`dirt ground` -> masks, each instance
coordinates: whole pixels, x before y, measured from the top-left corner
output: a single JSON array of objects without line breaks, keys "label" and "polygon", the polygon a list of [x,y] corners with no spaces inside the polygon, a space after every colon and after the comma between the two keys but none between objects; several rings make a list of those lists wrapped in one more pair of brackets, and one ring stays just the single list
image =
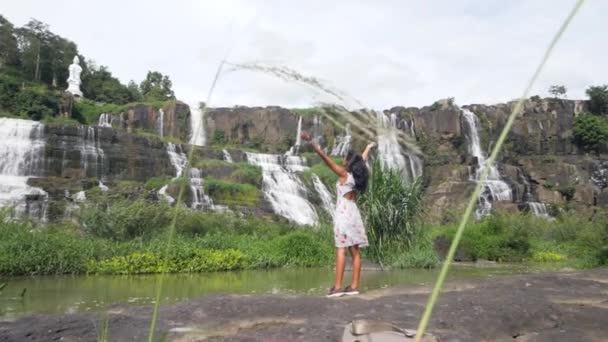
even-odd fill
[{"label": "dirt ground", "polygon": [[[608,341],[608,268],[589,270],[500,277],[482,280],[448,282],[438,302],[428,330],[440,341]],[[251,295],[215,295],[165,307],[161,310],[156,336],[171,341],[339,341],[346,323],[359,318],[389,321],[404,328],[415,329],[426,302],[430,288],[426,286],[403,286],[369,292],[358,296],[329,299],[322,297],[274,295],[263,296]],[[104,317],[94,312],[57,315],[34,315],[22,317],[13,322],[0,322],[0,341],[97,341]],[[110,308],[108,322],[108,341],[147,341],[152,308],[117,305]]]}]

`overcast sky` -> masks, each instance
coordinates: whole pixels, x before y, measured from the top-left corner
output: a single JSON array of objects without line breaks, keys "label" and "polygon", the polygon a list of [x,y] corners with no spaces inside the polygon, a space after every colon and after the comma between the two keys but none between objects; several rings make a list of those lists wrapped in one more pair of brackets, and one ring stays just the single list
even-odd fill
[{"label": "overcast sky", "polygon": [[[121,81],[142,80],[149,69],[170,75],[177,97],[188,102],[204,101],[219,63],[227,53],[228,60],[235,63],[263,62],[267,65],[287,66],[307,76],[314,76],[333,89],[337,89],[369,107],[416,106],[428,105],[440,98],[455,97],[458,104],[504,102],[519,97],[550,40],[574,4],[575,0],[444,0],[414,1],[399,0],[365,1],[211,0],[207,1],[185,0],[174,1],[158,0],[118,1],[21,0],[5,2],[0,10],[15,26],[22,26],[32,17],[47,23],[52,31],[77,43],[82,54],[109,68]],[[608,19],[608,0],[587,0],[554,52],[533,93],[545,95],[550,84],[562,84],[568,87],[568,98],[583,98],[586,86],[608,83]],[[248,71],[223,72],[210,105],[277,105],[300,107],[333,99],[306,87],[284,81],[265,74]]]}]

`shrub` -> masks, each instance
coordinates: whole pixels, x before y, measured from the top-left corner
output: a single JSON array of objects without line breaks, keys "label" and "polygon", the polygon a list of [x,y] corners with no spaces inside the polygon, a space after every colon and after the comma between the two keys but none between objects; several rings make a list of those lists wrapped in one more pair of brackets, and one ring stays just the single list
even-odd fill
[{"label": "shrub", "polygon": [[99,116],[103,113],[112,113],[117,114],[125,110],[125,106],[115,104],[107,103],[97,103],[91,100],[83,99],[83,100],[75,102],[74,103],[72,116],[78,119],[81,123],[91,125],[95,125],[99,120]]},{"label": "shrub", "polygon": [[574,124],[574,142],[584,150],[587,151],[594,151],[598,152],[608,141],[608,120],[604,118],[588,113],[582,113],[576,117]]},{"label": "shrub", "polygon": [[169,177],[153,177],[149,179],[148,179],[144,186],[145,189],[149,191],[152,190],[157,190],[159,189],[170,182],[171,178]]},{"label": "shrub", "polygon": [[219,180],[208,176],[205,180],[205,192],[215,200],[220,203],[231,205],[231,204],[242,205],[256,205],[259,201],[261,195],[259,190],[255,186],[248,184],[241,184]]},{"label": "shrub", "polygon": [[263,176],[261,168],[256,166],[245,163],[239,163],[238,168],[231,173],[230,178],[234,181],[240,183],[246,183],[257,186],[261,186],[263,178]]},{"label": "shrub", "polygon": [[142,199],[133,201],[123,200],[106,201],[102,200],[98,205],[86,207],[82,216],[82,222],[85,232],[97,237],[105,238],[119,241],[123,241],[148,235],[155,233],[167,227],[170,222],[168,211],[169,206],[163,203],[150,203]]},{"label": "shrub", "polygon": [[385,259],[384,252],[394,246],[401,246],[405,249],[412,248],[420,235],[422,227],[419,220],[422,209],[422,189],[420,179],[411,184],[406,184],[399,173],[389,170],[382,170],[379,161],[374,161],[368,189],[359,200],[361,210],[365,219],[370,245],[370,252],[373,258],[381,262]]},{"label": "shrub", "polygon": [[225,135],[224,131],[219,130],[215,130],[212,139],[212,143],[216,145],[224,145],[226,142]]}]

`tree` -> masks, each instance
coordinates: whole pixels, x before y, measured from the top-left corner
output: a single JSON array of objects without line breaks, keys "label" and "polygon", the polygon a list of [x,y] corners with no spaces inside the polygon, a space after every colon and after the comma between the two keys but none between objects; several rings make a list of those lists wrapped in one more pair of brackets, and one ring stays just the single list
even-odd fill
[{"label": "tree", "polygon": [[590,99],[589,102],[589,108],[592,113],[597,115],[608,114],[608,85],[603,85],[601,86],[592,86],[587,89],[586,92]]},{"label": "tree", "polygon": [[48,29],[48,25],[32,18],[25,26],[16,30],[18,43],[22,56],[22,61],[25,74],[26,77],[31,77],[31,80],[38,81],[42,79],[41,65],[45,62],[47,56],[50,36],[52,35]]},{"label": "tree", "polygon": [[134,82],[136,81],[130,80],[127,86],[127,90],[128,89],[133,102],[142,101],[143,99],[139,86]]},{"label": "tree", "polygon": [[172,89],[172,83],[167,75],[163,75],[159,72],[153,71],[148,71],[146,78],[140,85],[141,92],[145,100],[150,101],[165,101],[171,99],[175,99],[174,93]]},{"label": "tree", "polygon": [[549,93],[555,97],[556,99],[562,96],[565,96],[567,92],[567,88],[565,86],[561,85],[552,85],[549,89]]},{"label": "tree", "polygon": [[582,113],[577,116],[574,125],[574,142],[586,151],[594,151],[599,152],[608,141],[608,119],[588,113]]},{"label": "tree", "polygon": [[95,101],[110,103],[125,104],[137,100],[132,96],[131,91],[116,78],[111,73],[106,66],[97,67],[93,61],[89,61],[87,64],[87,69],[83,68],[82,85],[82,89],[84,97]]},{"label": "tree", "polygon": [[15,67],[19,65],[19,52],[18,47],[17,40],[14,34],[14,26],[0,14],[0,69],[11,66]]}]

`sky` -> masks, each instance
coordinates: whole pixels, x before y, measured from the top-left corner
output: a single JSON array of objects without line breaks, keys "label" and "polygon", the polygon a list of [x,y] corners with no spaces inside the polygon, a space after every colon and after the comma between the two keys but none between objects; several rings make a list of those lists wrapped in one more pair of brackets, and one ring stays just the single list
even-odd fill
[{"label": "sky", "polygon": [[[80,1],[64,0],[18,0],[3,4],[0,13],[18,27],[33,17],[50,25],[51,31],[77,43],[81,54],[110,69],[124,83],[132,79],[140,82],[151,69],[170,75],[177,98],[190,103],[207,100],[214,107],[235,105],[305,107],[321,102],[332,102],[351,107],[389,108],[395,106],[425,106],[440,98],[454,97],[457,104],[483,103],[490,104],[513,100],[520,96],[550,41],[576,0],[426,0],[336,0],[332,1],[258,0],[129,0]],[[531,94],[546,96],[550,85],[566,85],[570,99],[583,99],[588,85],[608,84],[608,47],[606,43],[608,0],[587,0],[556,48]],[[235,69],[225,64],[210,99],[209,90],[220,63],[223,59],[236,64],[261,63],[267,66],[290,68],[305,76],[316,78],[328,89],[342,94],[342,101],[310,86],[284,80],[265,73]]]}]

